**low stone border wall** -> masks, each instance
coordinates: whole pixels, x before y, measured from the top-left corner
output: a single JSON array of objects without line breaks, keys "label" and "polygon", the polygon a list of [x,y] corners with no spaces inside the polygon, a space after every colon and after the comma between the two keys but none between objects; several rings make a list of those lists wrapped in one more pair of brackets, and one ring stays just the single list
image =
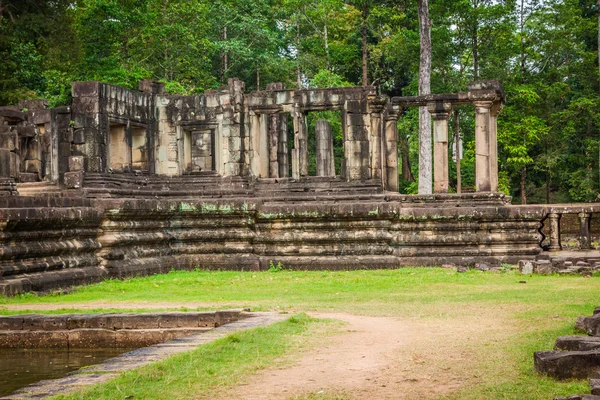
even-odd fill
[{"label": "low stone border wall", "polygon": [[144,366],[150,363],[162,360],[172,355],[196,349],[198,345],[206,344],[236,332],[247,329],[269,325],[287,319],[289,315],[274,313],[245,313],[246,318],[216,328],[208,332],[189,336],[129,352],[108,360],[101,364],[93,367],[88,367],[66,377],[58,379],[42,381],[19,390],[10,396],[2,397],[1,400],[14,399],[36,399],[59,394],[71,392],[82,388],[86,386],[105,382],[116,377],[123,372]]},{"label": "low stone border wall", "polygon": [[102,348],[131,348],[147,346],[197,333],[201,333],[246,317],[239,311],[221,311],[209,313],[154,313],[132,314],[105,314],[37,315],[27,315],[0,317],[0,348],[60,348],[79,349]]}]

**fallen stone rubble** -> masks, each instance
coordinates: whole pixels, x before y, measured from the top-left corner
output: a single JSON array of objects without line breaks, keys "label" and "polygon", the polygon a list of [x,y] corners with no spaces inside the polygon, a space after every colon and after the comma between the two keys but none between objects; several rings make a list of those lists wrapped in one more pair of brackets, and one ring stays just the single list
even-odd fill
[{"label": "fallen stone rubble", "polygon": [[560,380],[569,379],[590,379],[591,394],[579,394],[566,397],[556,397],[555,400],[600,400],[600,307],[596,307],[592,316],[586,317],[579,317],[575,325],[576,330],[587,333],[588,336],[565,336],[557,338],[553,351],[540,351],[534,353],[534,366],[536,371]]},{"label": "fallen stone rubble", "polygon": [[577,275],[590,276],[595,272],[600,270],[600,258],[588,258],[584,259],[572,258],[563,258],[559,257],[553,258],[546,258],[542,256],[538,256],[536,260],[523,260],[519,261],[519,271],[523,274],[534,274],[547,275],[556,273],[566,275]]}]

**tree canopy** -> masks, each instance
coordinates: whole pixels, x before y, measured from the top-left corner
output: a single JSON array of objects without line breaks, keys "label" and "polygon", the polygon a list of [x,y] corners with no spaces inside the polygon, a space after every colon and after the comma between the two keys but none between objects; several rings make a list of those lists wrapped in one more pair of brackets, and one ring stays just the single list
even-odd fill
[{"label": "tree canopy", "polygon": [[[249,90],[263,89],[270,82],[281,81],[288,87],[303,87],[351,85],[376,84],[384,95],[417,95],[419,88],[419,35],[418,0],[0,0],[0,104],[9,105],[25,98],[47,98],[53,106],[70,102],[70,81],[94,79],[135,89],[139,80],[150,78],[164,82],[169,93],[192,94],[221,86],[232,76],[244,80]],[[508,102],[500,116],[498,135],[501,189],[521,201],[536,202],[594,201],[600,189],[600,76],[598,61],[598,0],[429,0],[432,49],[431,93],[464,91],[469,80],[498,79],[506,90]],[[462,106],[452,114],[465,148],[461,166],[463,186],[474,186],[474,115],[472,107]],[[406,139],[406,154],[414,171],[404,171],[403,191],[416,190],[412,177],[418,175],[418,117],[410,110],[399,123],[401,141]],[[455,186],[456,170],[451,167],[451,181]]]}]

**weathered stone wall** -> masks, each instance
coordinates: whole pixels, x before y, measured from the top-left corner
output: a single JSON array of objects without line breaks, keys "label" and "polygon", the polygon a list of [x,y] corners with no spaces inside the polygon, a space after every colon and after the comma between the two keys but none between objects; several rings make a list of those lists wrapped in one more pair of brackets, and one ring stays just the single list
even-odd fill
[{"label": "weathered stone wall", "polygon": [[123,124],[128,132],[127,140],[130,147],[131,129],[132,125],[137,125],[146,129],[146,142],[149,172],[154,173],[154,141],[156,129],[156,120],[153,110],[153,97],[151,93],[137,92],[97,82],[74,82],[72,87],[73,103],[72,101],[73,137],[71,144],[71,152],[73,156],[84,156],[84,172],[106,172],[110,167],[109,153],[110,141],[110,124]]},{"label": "weathered stone wall", "polygon": [[538,231],[545,210],[502,205],[492,199],[487,206],[483,200],[481,205],[438,207],[451,199],[407,196],[400,198],[371,195],[371,199],[362,203],[322,198],[318,201],[279,201],[273,197],[241,200],[214,199],[194,200],[125,200],[101,199],[93,200],[47,199],[43,206],[38,198],[8,197],[0,210],[2,242],[0,261],[2,291],[8,294],[31,290],[44,290],[103,279],[166,272],[172,269],[269,269],[269,261],[280,262],[288,268],[323,269],[366,268],[434,265],[514,262],[539,254],[541,236]]}]

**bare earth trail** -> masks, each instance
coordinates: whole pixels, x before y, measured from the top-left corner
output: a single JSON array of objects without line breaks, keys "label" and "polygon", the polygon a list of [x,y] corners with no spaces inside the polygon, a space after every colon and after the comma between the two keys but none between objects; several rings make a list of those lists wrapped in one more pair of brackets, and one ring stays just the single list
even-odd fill
[{"label": "bare earth trail", "polygon": [[[289,400],[307,394],[341,395],[345,399],[436,399],[482,382],[485,371],[479,370],[478,361],[482,356],[479,352],[490,344],[500,341],[516,331],[508,309],[497,307],[493,313],[485,312],[485,305],[464,304],[459,307],[448,305],[426,310],[427,318],[411,317],[379,317],[359,316],[346,313],[309,313],[312,317],[336,319],[346,322],[341,333],[321,339],[322,343],[300,355],[292,356],[292,364],[286,362],[284,367],[273,367],[248,377],[245,383],[213,393],[210,398],[237,400]],[[132,302],[125,304],[117,302],[93,301],[94,302],[71,303],[6,305],[1,308],[9,310],[111,309],[170,309],[223,308],[211,303]],[[503,358],[500,354],[488,354],[484,357]]]},{"label": "bare earth trail", "polygon": [[261,399],[283,400],[310,393],[335,394],[354,399],[396,399],[437,398],[479,383],[481,377],[474,373],[474,357],[470,349],[473,342],[493,340],[494,336],[505,334],[507,329],[501,319],[491,320],[474,317],[465,317],[421,320],[358,316],[347,314],[323,314],[311,313],[311,316],[338,319],[346,322],[345,332],[327,339],[325,344],[309,351],[291,366],[280,369],[272,368],[250,377],[247,382],[217,397],[229,399],[257,400]]}]

